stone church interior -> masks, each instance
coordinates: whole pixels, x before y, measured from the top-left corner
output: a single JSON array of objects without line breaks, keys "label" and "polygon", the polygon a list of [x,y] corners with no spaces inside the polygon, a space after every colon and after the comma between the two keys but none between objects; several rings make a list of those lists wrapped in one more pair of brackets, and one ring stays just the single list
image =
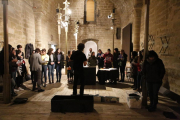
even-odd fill
[{"label": "stone church interior", "polygon": [[109,119],[130,120],[159,120],[180,119],[180,0],[0,0],[0,120],[70,120],[74,119],[81,120],[105,120]]}]

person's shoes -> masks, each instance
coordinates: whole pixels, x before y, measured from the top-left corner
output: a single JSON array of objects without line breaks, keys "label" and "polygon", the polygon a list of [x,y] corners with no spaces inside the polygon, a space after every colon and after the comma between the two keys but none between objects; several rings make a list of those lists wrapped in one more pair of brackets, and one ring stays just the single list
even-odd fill
[{"label": "person's shoes", "polygon": [[31,90],[34,91],[38,89],[39,88],[36,88],[34,89]]},{"label": "person's shoes", "polygon": [[14,97],[18,95],[18,94],[14,92],[14,93],[11,94],[13,98]]},{"label": "person's shoes", "polygon": [[20,91],[18,89],[14,89],[15,93],[16,92]]},{"label": "person's shoes", "polygon": [[124,82],[124,80],[120,80],[119,82]]},{"label": "person's shoes", "polygon": [[43,86],[46,87],[46,84]]},{"label": "person's shoes", "polygon": [[135,90],[137,90],[137,88],[132,89]]},{"label": "person's shoes", "polygon": [[156,111],[156,108],[152,107],[149,107],[148,110],[149,112],[153,112]]},{"label": "person's shoes", "polygon": [[24,89],[20,87],[19,86],[18,90],[23,91]]},{"label": "person's shoes", "polygon": [[46,90],[41,89],[39,90],[37,91],[39,92],[44,92]]}]

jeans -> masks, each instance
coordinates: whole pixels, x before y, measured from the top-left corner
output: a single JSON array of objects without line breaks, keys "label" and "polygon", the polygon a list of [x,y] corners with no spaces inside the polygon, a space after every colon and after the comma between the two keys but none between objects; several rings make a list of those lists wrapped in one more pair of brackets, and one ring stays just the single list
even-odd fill
[{"label": "jeans", "polygon": [[11,73],[11,92],[14,93],[14,89],[16,85],[16,72],[18,71],[15,71]]},{"label": "jeans", "polygon": [[78,80],[80,80],[80,85],[81,83],[80,90],[80,95],[83,95],[84,93],[84,74],[83,70],[81,71],[74,70],[74,80],[73,91],[73,95],[77,95],[77,88]]},{"label": "jeans", "polygon": [[162,84],[163,83],[147,83],[147,87],[150,99],[150,106],[154,107],[155,108],[156,108],[158,101],[158,93],[160,88]]},{"label": "jeans", "polygon": [[41,80],[43,83],[43,74],[44,72],[45,84],[47,81],[47,65],[42,65],[42,73]]},{"label": "jeans", "polygon": [[141,72],[139,71],[138,70],[137,77],[137,88],[140,89],[140,86],[142,88],[141,76]]},{"label": "jeans", "polygon": [[62,69],[60,64],[57,64],[56,68],[56,72],[57,82],[60,82],[62,73],[61,74],[61,69]]},{"label": "jeans", "polygon": [[43,73],[39,70],[37,71],[32,71],[32,72],[34,75],[33,88],[34,91],[36,87],[36,83],[37,83],[38,89],[39,91],[41,89],[40,84],[41,86],[41,73]]},{"label": "jeans", "polygon": [[72,73],[73,75],[72,70],[68,70],[67,73],[67,75],[68,79],[74,76],[72,76]]},{"label": "jeans", "polygon": [[54,72],[55,64],[51,65],[48,65],[48,74],[50,84],[51,82],[51,75],[52,77],[52,83],[54,83]]},{"label": "jeans", "polygon": [[125,75],[125,66],[120,66],[121,79],[123,81],[124,81]]}]

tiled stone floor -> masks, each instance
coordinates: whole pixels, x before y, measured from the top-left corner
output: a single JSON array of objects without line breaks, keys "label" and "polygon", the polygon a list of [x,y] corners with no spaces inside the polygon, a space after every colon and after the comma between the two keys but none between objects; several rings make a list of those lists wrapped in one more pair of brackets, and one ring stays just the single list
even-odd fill
[{"label": "tiled stone floor", "polygon": [[164,120],[168,119],[163,116],[163,111],[169,111],[174,113],[180,120],[180,115],[169,108],[169,106],[180,106],[175,102],[163,96],[159,96],[159,100],[160,99],[157,111],[153,113],[149,113],[146,109],[142,108],[143,109],[129,109],[126,103],[126,92],[127,90],[131,90],[131,83],[126,82],[124,83],[118,83],[117,85],[111,84],[101,85],[97,84],[93,86],[92,85],[86,86],[85,87],[85,94],[97,95],[98,94],[101,96],[108,96],[119,97],[119,103],[95,103],[94,106],[94,112],[90,113],[68,113],[64,114],[60,113],[52,113],[51,110],[51,105],[50,101],[53,96],[56,95],[71,95],[72,93],[72,84],[67,84],[66,76],[64,75],[63,74],[61,83],[57,83],[48,85],[45,89],[45,92],[41,93],[31,91],[32,86],[31,81],[25,82],[24,85],[29,89],[22,91],[18,92],[19,95],[16,97],[28,97],[29,101],[25,104],[12,105],[8,104],[0,104],[0,120],[73,120],[71,119],[78,120]]}]

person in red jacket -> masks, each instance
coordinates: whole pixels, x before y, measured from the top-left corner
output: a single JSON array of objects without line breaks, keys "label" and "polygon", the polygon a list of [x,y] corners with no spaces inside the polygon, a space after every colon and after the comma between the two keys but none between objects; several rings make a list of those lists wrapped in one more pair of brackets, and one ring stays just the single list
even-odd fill
[{"label": "person in red jacket", "polygon": [[105,53],[103,57],[104,59],[104,67],[107,68],[111,68],[112,67],[113,55],[111,54],[111,50],[109,49],[108,48],[107,53]]}]

